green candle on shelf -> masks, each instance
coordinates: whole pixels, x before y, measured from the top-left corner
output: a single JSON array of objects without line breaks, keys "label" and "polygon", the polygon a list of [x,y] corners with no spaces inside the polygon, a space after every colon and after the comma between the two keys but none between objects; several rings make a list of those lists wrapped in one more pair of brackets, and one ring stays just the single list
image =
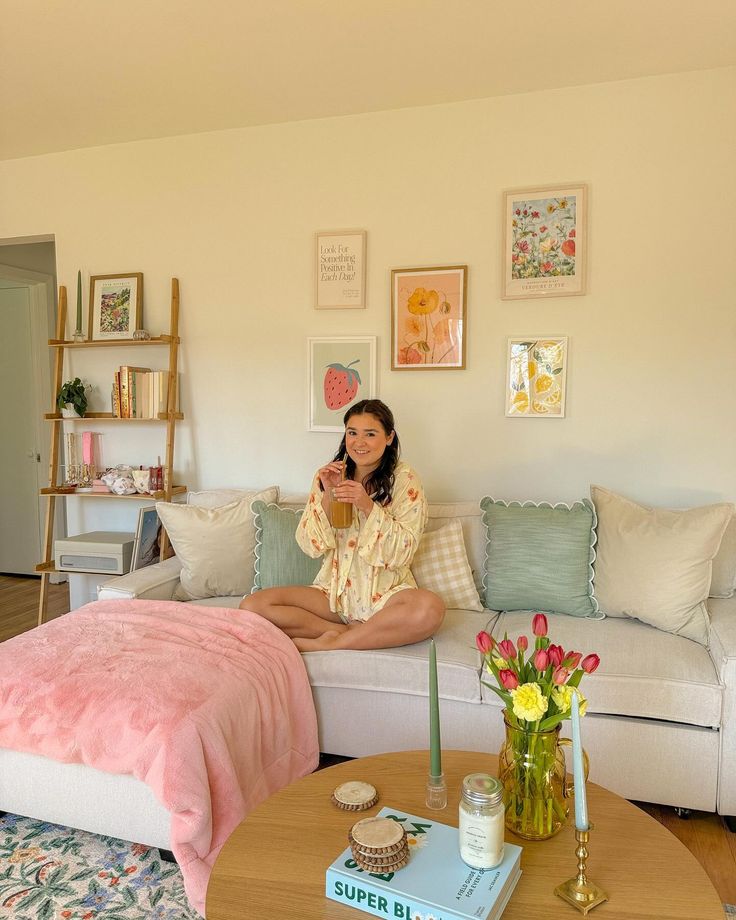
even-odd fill
[{"label": "green candle on shelf", "polygon": [[77,332],[81,332],[82,324],[82,302],[81,279],[81,270],[78,271],[77,288],[77,306],[76,329]]},{"label": "green candle on shelf", "polygon": [[429,694],[430,716],[430,775],[437,777],[442,775],[438,688],[437,675],[436,648],[433,638],[430,643],[429,662]]}]

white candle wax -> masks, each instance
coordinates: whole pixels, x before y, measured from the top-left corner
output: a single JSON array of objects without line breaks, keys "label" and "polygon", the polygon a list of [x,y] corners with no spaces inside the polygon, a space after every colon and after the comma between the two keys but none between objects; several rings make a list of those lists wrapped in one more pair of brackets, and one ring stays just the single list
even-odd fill
[{"label": "white candle wax", "polygon": [[580,728],[579,697],[577,691],[573,689],[572,698],[571,720],[572,730],[573,766],[574,788],[575,816],[576,830],[585,831],[589,829],[585,780]]}]

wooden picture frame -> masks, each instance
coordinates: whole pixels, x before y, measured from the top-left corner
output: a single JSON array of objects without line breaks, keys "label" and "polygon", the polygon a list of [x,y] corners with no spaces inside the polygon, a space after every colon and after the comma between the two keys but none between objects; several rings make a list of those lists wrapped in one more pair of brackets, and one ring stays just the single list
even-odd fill
[{"label": "wooden picture frame", "polygon": [[525,299],[545,297],[582,295],[586,293],[586,272],[588,241],[588,221],[587,208],[588,186],[582,182],[567,185],[547,186],[504,192],[503,201],[503,228],[502,299]]},{"label": "wooden picture frame", "polygon": [[391,369],[413,371],[424,370],[465,369],[466,356],[467,322],[467,264],[441,267],[394,269],[391,273]]},{"label": "wooden picture frame", "polygon": [[365,292],[367,233],[363,230],[340,230],[336,231],[318,231],[315,235],[315,309],[357,309],[366,307]]},{"label": "wooden picture frame", "polygon": [[88,327],[90,341],[95,341],[114,339],[132,339],[134,331],[142,328],[143,288],[143,274],[134,272],[90,276],[90,289]]},{"label": "wooden picture frame", "polygon": [[[155,507],[140,508],[137,524],[131,562],[131,572],[150,565],[158,563],[161,559],[160,547],[164,529]],[[167,540],[167,548],[163,558],[167,559],[176,554]]]},{"label": "wooden picture frame", "polygon": [[308,364],[307,389],[309,402],[308,409],[308,430],[340,433],[344,431],[343,418],[349,406],[361,400],[376,397],[376,358],[377,336],[340,336],[336,337],[308,337]]},{"label": "wooden picture frame", "polygon": [[513,418],[565,418],[566,382],[568,359],[568,338],[564,336],[526,336],[508,338],[505,395],[505,416]]}]

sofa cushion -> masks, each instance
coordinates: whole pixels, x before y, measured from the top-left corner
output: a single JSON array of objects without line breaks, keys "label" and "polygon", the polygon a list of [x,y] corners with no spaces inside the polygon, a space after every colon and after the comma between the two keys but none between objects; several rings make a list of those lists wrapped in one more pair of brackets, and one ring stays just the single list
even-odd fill
[{"label": "sofa cushion", "polygon": [[428,509],[429,515],[425,532],[430,532],[445,527],[449,522],[457,521],[461,524],[464,544],[476,587],[481,594],[482,599],[483,589],[482,585],[485,556],[485,529],[482,518],[481,510],[477,502],[450,502],[448,503],[429,503]]},{"label": "sofa cushion", "polygon": [[725,531],[718,551],[712,563],[712,575],[709,596],[716,598],[729,598],[733,596],[736,585],[736,514],[731,516],[730,521]]},{"label": "sofa cushion", "polygon": [[188,492],[186,503],[188,505],[204,508],[217,508],[233,502],[247,499],[252,501],[255,494],[265,493],[269,496],[263,500],[279,502],[279,486],[270,486],[260,490],[246,489],[225,488]]},{"label": "sofa cushion", "polygon": [[156,508],[182,565],[180,583],[174,594],[174,600],[195,600],[208,597],[225,596],[242,596],[250,592],[253,584],[255,565],[255,526],[250,504],[255,499],[273,500],[278,494],[276,486],[263,490],[241,492],[238,500],[219,507],[157,502]]},{"label": "sofa cushion", "polygon": [[256,540],[255,551],[255,573],[253,591],[279,586],[312,585],[323,563],[322,557],[314,558],[307,556],[297,544],[295,536],[297,526],[303,511],[296,511],[279,507],[277,504],[254,500],[252,507],[255,517]]},{"label": "sofa cushion", "polygon": [[590,486],[598,517],[598,546],[595,566],[596,590],[603,612],[610,617],[633,617],[658,628],[708,645],[708,618],[705,602],[711,585],[712,563],[734,511],[733,504],[723,503],[681,511],[658,509],[641,505],[599,486]]},{"label": "sofa cushion", "polygon": [[[428,640],[406,646],[369,651],[333,651],[304,653],[303,657],[312,686],[426,696],[428,683]],[[463,610],[448,610],[441,628],[435,637],[437,652],[439,694],[441,698],[474,703],[480,703],[480,656],[475,647],[475,636],[481,627],[490,628],[490,624],[486,625],[486,619]]]},{"label": "sofa cushion", "polygon": [[435,592],[441,597],[447,608],[465,609],[478,612],[483,610],[464,545],[462,526],[458,519],[451,519],[438,529],[424,532],[411,564],[411,570],[419,588]]},{"label": "sofa cushion", "polygon": [[581,617],[598,616],[598,606],[593,590],[593,569],[595,533],[595,513],[592,505],[587,499],[570,505],[563,504],[506,502],[484,497],[480,503],[487,532],[485,576],[485,607],[497,610],[535,610]]},{"label": "sofa cushion", "polygon": [[[632,619],[576,620],[561,616],[550,616],[549,621],[549,637],[565,649],[598,654],[602,662],[594,674],[583,677],[580,688],[588,700],[588,711],[595,714],[647,718],[707,727],[720,726],[722,710],[722,689],[713,663],[707,650],[696,642],[664,632]],[[530,628],[532,611],[501,614],[491,634],[498,640],[506,634],[514,640],[521,634],[533,639]],[[483,701],[500,708],[501,700],[485,685],[482,690]],[[483,679],[493,682],[492,675],[484,674]]]}]

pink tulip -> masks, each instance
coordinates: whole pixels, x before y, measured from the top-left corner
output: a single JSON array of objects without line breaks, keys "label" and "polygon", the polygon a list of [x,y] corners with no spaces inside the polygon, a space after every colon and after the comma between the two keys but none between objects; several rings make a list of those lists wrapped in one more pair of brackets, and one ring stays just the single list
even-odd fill
[{"label": "pink tulip", "polygon": [[519,681],[517,676],[511,669],[504,669],[499,672],[499,680],[505,689],[509,690],[515,690],[519,685]]},{"label": "pink tulip", "polygon": [[552,677],[553,682],[557,685],[562,685],[567,681],[570,672],[566,667],[559,666],[554,669]]},{"label": "pink tulip", "polygon": [[532,622],[532,631],[535,636],[540,637],[546,636],[548,631],[548,625],[546,616],[540,612],[534,615]]},{"label": "pink tulip", "polygon": [[564,651],[560,645],[551,644],[547,649],[549,656],[550,663],[557,667],[561,665],[564,658]]},{"label": "pink tulip", "polygon": [[517,640],[517,646],[520,651],[526,651],[528,648],[528,640],[526,636],[520,636]]},{"label": "pink tulip", "polygon": [[507,660],[511,660],[515,658],[517,653],[513,641],[509,639],[505,639],[498,643],[498,649],[503,659]]},{"label": "pink tulip", "polygon": [[480,631],[476,637],[476,645],[479,651],[484,655],[485,655],[491,652],[494,646],[494,639],[485,631]]},{"label": "pink tulip", "polygon": [[600,657],[596,654],[590,654],[583,659],[581,663],[582,669],[587,673],[593,673],[598,667],[600,663]]},{"label": "pink tulip", "polygon": [[533,660],[535,668],[540,671],[545,671],[549,665],[549,656],[547,650],[541,649],[536,652]]},{"label": "pink tulip", "polygon": [[577,668],[579,664],[582,657],[582,653],[573,651],[567,653],[563,663],[567,668],[573,669]]}]

